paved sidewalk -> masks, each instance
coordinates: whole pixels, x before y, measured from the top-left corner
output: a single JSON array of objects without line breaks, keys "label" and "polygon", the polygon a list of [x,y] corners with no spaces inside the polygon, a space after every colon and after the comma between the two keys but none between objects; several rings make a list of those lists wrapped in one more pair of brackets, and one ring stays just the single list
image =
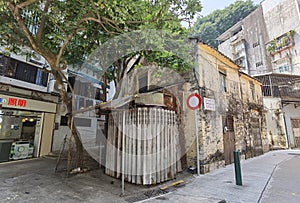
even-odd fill
[{"label": "paved sidewalk", "polygon": [[151,202],[155,203],[161,201],[165,203],[168,202],[205,202],[226,202],[239,203],[244,202],[251,203],[256,202],[260,202],[263,195],[273,173],[279,164],[288,160],[294,157],[298,154],[300,155],[300,150],[282,150],[278,151],[272,151],[258,157],[253,158],[241,161],[243,185],[238,187],[235,183],[234,165],[229,165],[224,168],[221,168],[211,173],[199,176],[185,186],[165,195],[155,198],[143,201],[144,202]]}]

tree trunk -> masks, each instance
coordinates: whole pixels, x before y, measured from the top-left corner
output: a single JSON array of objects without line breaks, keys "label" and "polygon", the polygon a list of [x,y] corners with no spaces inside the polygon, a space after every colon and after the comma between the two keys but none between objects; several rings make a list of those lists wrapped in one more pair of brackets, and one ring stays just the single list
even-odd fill
[{"label": "tree trunk", "polygon": [[62,101],[67,107],[68,126],[70,129],[71,135],[69,136],[74,137],[74,139],[76,147],[76,160],[75,167],[83,167],[83,157],[84,151],[81,139],[80,140],[80,136],[75,126],[76,126],[72,112],[72,99],[67,92],[64,85],[63,79],[60,73],[56,70],[52,70],[52,73],[56,81],[57,86],[58,86],[60,97]]}]

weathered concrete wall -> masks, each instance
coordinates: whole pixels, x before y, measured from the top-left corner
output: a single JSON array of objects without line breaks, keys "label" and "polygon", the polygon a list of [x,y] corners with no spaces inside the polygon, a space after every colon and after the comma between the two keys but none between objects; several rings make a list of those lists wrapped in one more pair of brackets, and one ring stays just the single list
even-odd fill
[{"label": "weathered concrete wall", "polygon": [[[247,124],[252,117],[259,119],[260,128],[259,137],[260,144],[264,123],[261,117],[262,99],[260,88],[260,83],[254,79],[248,76],[244,76],[241,83],[240,75],[236,66],[225,57],[218,53],[200,44],[198,47],[198,52],[197,57],[199,65],[197,69],[197,74],[201,90],[201,94],[202,98],[209,98],[215,100],[215,111],[210,110],[206,110],[202,106],[200,111],[197,111],[198,115],[198,129],[200,149],[201,173],[205,173],[225,165],[224,156],[224,143],[223,136],[226,116],[232,116],[234,119],[235,147],[237,149],[243,150],[246,148],[244,140],[246,133],[250,134]],[[191,147],[187,154],[188,166],[196,167],[196,158],[195,137],[193,112],[186,107],[184,108],[185,122],[186,146]],[[254,100],[250,98],[250,80],[254,85],[255,93]],[[189,93],[190,85],[185,85],[186,92],[184,98],[186,99]],[[225,75],[225,90],[221,83],[222,75]],[[252,105],[251,109],[249,104],[250,100]],[[243,88],[241,84],[244,84]]]},{"label": "weathered concrete wall", "polygon": [[[185,137],[185,147],[186,155],[187,167],[195,167],[197,166],[196,161],[197,161],[196,156],[196,139],[195,141],[196,136],[195,132],[194,115],[193,110],[190,110],[186,104],[186,102],[188,97],[191,93],[189,90],[191,87],[190,83],[187,83],[182,87],[186,90],[183,94],[183,100],[184,102],[182,103],[183,109],[183,123],[184,121],[183,129]],[[199,112],[201,111],[197,111],[197,117],[199,121]],[[200,128],[198,128],[198,135],[200,135]]]},{"label": "weathered concrete wall", "polygon": [[[277,54],[272,57],[270,57],[274,62],[282,58],[287,58],[290,65],[289,69],[286,73],[291,73],[300,74],[300,58],[298,54],[300,51],[300,21],[299,4],[299,0],[266,0],[261,3],[263,11],[266,27],[268,34],[268,41],[275,39],[291,30],[295,30],[297,32],[294,36],[295,46],[292,47],[284,51],[279,54]],[[277,73],[281,73],[283,71],[278,69],[278,65],[276,63],[272,63],[273,70]]]},{"label": "weathered concrete wall", "polygon": [[[300,8],[299,10],[300,0],[264,0],[256,10],[246,17],[240,22],[243,28],[237,35],[231,37],[227,39],[218,47],[220,51],[232,59],[235,60],[233,53],[234,45],[238,40],[234,40],[238,34],[239,36],[240,40],[244,40],[246,52],[247,63],[249,71],[247,70],[242,70],[251,75],[256,75],[269,72],[282,73],[289,73],[300,74],[300,58],[298,53],[300,52]],[[279,54],[271,55],[266,49],[266,44],[272,40],[277,38],[290,31],[291,30],[297,31],[293,38],[294,38],[295,45],[284,50]],[[234,26],[225,32],[228,33],[233,32],[236,26]],[[288,66],[288,70],[286,70],[286,65]]]},{"label": "weathered concrete wall", "polygon": [[266,0],[261,3],[262,8],[265,22],[268,33],[269,39],[270,40],[279,36],[289,31],[290,30],[299,30],[300,26],[299,15],[299,7],[298,3],[294,0]]},{"label": "weathered concrete wall", "polygon": [[225,55],[231,59],[234,60],[233,57],[233,53],[231,43],[231,39],[229,39],[223,42],[218,46],[218,50]]},{"label": "weathered concrete wall", "polygon": [[265,97],[264,99],[264,103],[265,107],[267,110],[266,115],[267,131],[267,135],[270,141],[271,146],[274,148],[283,147],[287,147],[286,138],[286,134],[284,124],[282,109],[281,104],[281,100],[278,98],[271,98]]},{"label": "weathered concrete wall", "polygon": [[[266,122],[263,103],[261,88],[261,83],[243,74],[242,74],[240,78],[242,101],[242,109],[238,111],[236,124],[237,122],[237,129],[237,140],[236,144],[238,149],[245,153],[245,158],[255,156],[267,151],[269,151],[269,146],[268,139],[266,133]],[[253,96],[252,95],[251,84],[254,87]]]},{"label": "weathered concrete wall", "polygon": [[244,30],[244,36],[246,43],[247,60],[250,71],[249,72],[250,75],[254,75],[269,72],[271,67],[271,59],[267,55],[265,47],[266,42],[268,41],[268,37],[266,28],[263,16],[262,8],[258,6],[258,8],[244,19],[242,21]]},{"label": "weathered concrete wall", "polygon": [[[201,162],[203,165],[202,171],[207,172],[212,170],[225,164],[224,159],[224,146],[223,137],[224,119],[228,113],[229,109],[229,104],[231,101],[232,95],[236,95],[240,97],[239,87],[238,86],[239,82],[239,78],[237,69],[232,68],[225,64],[209,53],[205,52],[200,46],[199,50],[198,57],[199,62],[200,82],[204,88],[202,96],[215,100],[215,111],[211,111],[205,110],[201,116],[201,128],[202,137]],[[226,82],[225,80],[226,92],[220,85],[220,72],[226,75]]]}]

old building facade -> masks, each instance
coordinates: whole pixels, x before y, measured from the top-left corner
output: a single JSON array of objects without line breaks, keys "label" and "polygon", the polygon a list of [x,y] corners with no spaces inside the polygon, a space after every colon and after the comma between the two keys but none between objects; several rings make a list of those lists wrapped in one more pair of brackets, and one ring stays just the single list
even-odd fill
[{"label": "old building facade", "polygon": [[222,34],[217,38],[221,43],[218,48],[219,50],[238,64],[243,68],[241,70],[250,75],[259,75],[267,73],[300,74],[299,56],[300,38],[299,34],[300,30],[300,25],[299,0],[264,0],[256,10]]},{"label": "old building facade", "polygon": [[243,71],[259,79],[263,84],[263,89],[264,103],[267,120],[268,130],[268,136],[271,141],[271,145],[276,148],[297,147],[294,143],[298,136],[297,130],[293,130],[298,124],[298,116],[293,113],[300,111],[297,109],[299,102],[299,95],[295,94],[289,95],[289,99],[286,99],[285,90],[294,91],[297,80],[292,75],[300,75],[299,51],[300,43],[300,23],[299,0],[264,0],[255,11],[222,34],[217,38],[222,42],[218,48],[223,53],[243,67]]},{"label": "old building facade", "polygon": [[55,95],[48,93],[48,87],[49,74],[43,71],[42,72],[44,62],[40,64],[42,58],[29,58],[26,60],[20,56],[13,54],[9,56],[1,54],[0,59],[0,132],[1,154],[0,162],[43,156],[48,154],[52,149],[52,133],[54,129],[54,123],[59,97]]},{"label": "old building facade", "polygon": [[[195,68],[199,82],[200,88],[200,94],[203,99],[203,105],[198,112],[198,131],[199,135],[201,172],[206,173],[216,168],[233,162],[233,150],[239,150],[244,158],[247,158],[261,154],[269,149],[266,141],[265,124],[263,113],[262,95],[260,90],[261,86],[260,82],[244,73],[239,72],[240,67],[231,60],[211,47],[201,42],[197,46],[197,67]],[[196,150],[194,142],[193,144],[194,139],[188,136],[195,134],[192,125],[193,116],[192,111],[185,107],[185,128],[186,142],[189,147],[187,158],[188,165],[195,166],[195,160]],[[187,83],[187,91],[191,86]],[[186,91],[186,96],[190,93]]]}]

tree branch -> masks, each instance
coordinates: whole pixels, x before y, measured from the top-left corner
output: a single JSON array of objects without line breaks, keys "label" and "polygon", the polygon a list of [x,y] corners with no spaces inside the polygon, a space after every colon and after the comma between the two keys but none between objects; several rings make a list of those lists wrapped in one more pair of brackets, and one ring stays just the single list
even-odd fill
[{"label": "tree branch", "polygon": [[64,51],[67,46],[73,37],[78,31],[83,30],[83,28],[79,28],[77,27],[71,34],[70,33],[64,43],[60,49],[56,59],[56,67],[59,67],[60,61],[62,57]]},{"label": "tree branch", "polygon": [[119,34],[112,31],[110,31],[106,28],[101,20],[102,19],[99,19],[91,17],[87,17],[82,19],[81,19],[80,23],[88,21],[93,21],[99,23],[100,25],[107,33],[112,34]]},{"label": "tree branch", "polygon": [[[158,20],[156,19],[151,19],[153,20],[148,20],[134,21],[126,21],[126,23],[131,24],[137,24],[145,23],[149,22],[147,23],[155,22]],[[166,18],[168,19],[160,19],[159,22],[162,22],[171,21],[174,19],[170,18]]]},{"label": "tree branch", "polygon": [[[12,3],[10,3],[9,6],[10,11],[12,12],[13,16],[19,25],[21,29],[24,33],[29,42],[30,45],[32,49],[43,56],[51,65],[55,65],[53,63],[51,64],[51,63],[55,57],[55,56],[53,53],[43,50],[36,42],[31,32],[30,32],[21,16],[20,12],[20,8],[16,6]],[[27,2],[25,2],[24,1],[24,5],[31,5],[28,3],[29,4],[25,4]],[[35,1],[29,1],[32,3],[37,2]],[[51,67],[54,69],[57,67]]]},{"label": "tree branch", "polygon": [[38,47],[31,33],[25,24],[25,23],[22,18],[20,14],[20,11],[18,7],[13,5],[13,3],[10,3],[9,5],[9,9],[10,9],[15,19],[20,26],[21,28],[24,32],[31,45],[34,50],[37,50],[38,48]]},{"label": "tree branch", "polygon": [[28,0],[24,2],[17,5],[15,6],[18,7],[20,9],[22,9],[26,7],[39,1],[40,0]]},{"label": "tree branch", "polygon": [[71,91],[73,97],[74,99],[74,90],[71,85],[67,78],[62,72],[60,69],[58,72],[61,77],[64,78],[64,79],[67,83]]},{"label": "tree branch", "polygon": [[98,19],[100,20],[101,18],[100,19],[100,14],[98,10],[95,5],[93,0],[90,0],[91,3],[93,8],[95,11]]},{"label": "tree branch", "polygon": [[52,2],[52,0],[47,0],[47,1],[44,8],[42,18],[41,16],[41,20],[39,28],[37,33],[36,38],[37,43],[40,43],[41,41],[42,36],[44,31],[45,25],[47,18],[46,18],[48,11],[49,8]]},{"label": "tree branch", "polygon": [[49,18],[54,25],[62,32],[60,33],[66,34],[62,27],[59,26],[61,25],[58,25],[52,17],[53,16],[49,16]]}]

